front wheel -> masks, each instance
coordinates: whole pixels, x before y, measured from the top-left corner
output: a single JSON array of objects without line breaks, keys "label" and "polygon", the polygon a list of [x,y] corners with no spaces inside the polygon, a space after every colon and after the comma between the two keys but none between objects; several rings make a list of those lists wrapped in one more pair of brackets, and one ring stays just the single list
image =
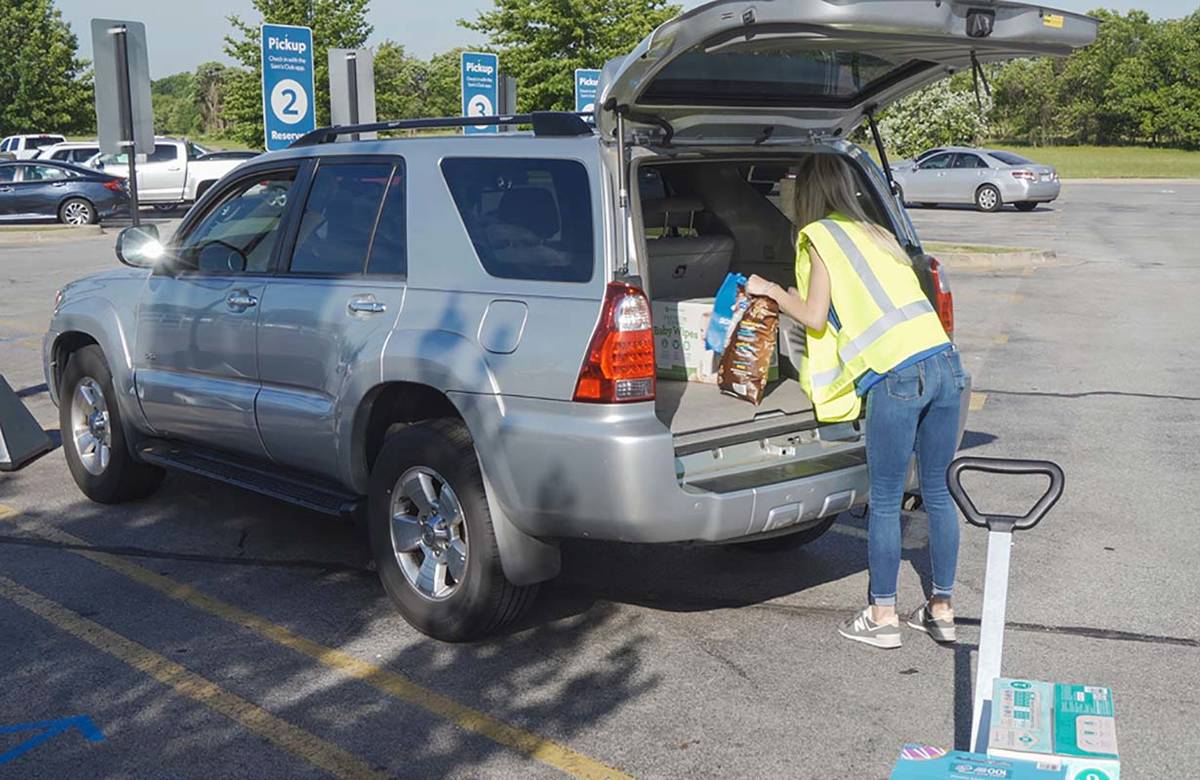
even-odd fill
[{"label": "front wheel", "polygon": [[59,221],[63,224],[74,226],[84,226],[96,223],[97,215],[95,208],[88,200],[81,198],[69,198],[60,205],[59,212]]},{"label": "front wheel", "polygon": [[99,346],[91,345],[78,350],[69,357],[61,382],[59,404],[60,429],[68,468],[81,491],[93,501],[108,504],[122,503],[147,496],[158,488],[164,475],[161,469],[135,461],[128,448],[110,370]]},{"label": "front wheel", "polygon": [[514,587],[504,575],[478,461],[467,427],[458,420],[436,420],[407,426],[387,437],[370,476],[368,525],[373,554],[383,586],[405,619],[421,632],[443,641],[458,642],[484,637],[515,618],[531,604],[537,587]]},{"label": "front wheel", "polygon": [[1027,202],[1018,202],[1014,204],[1017,210],[1024,212],[1030,212],[1036,209],[1039,203],[1026,201]]},{"label": "front wheel", "polygon": [[1001,195],[998,189],[994,185],[982,185],[977,191],[975,197],[975,202],[978,210],[985,212],[993,212],[997,211],[1002,207],[1003,203]]},{"label": "front wheel", "polygon": [[157,203],[153,204],[153,208],[156,212],[163,213],[172,213],[178,208],[179,204],[173,203]]}]

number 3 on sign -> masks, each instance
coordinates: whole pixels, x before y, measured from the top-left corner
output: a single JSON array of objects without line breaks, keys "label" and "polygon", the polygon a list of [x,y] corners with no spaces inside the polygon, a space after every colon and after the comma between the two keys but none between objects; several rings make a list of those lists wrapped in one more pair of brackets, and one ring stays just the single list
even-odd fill
[{"label": "number 3 on sign", "polygon": [[299,83],[291,79],[285,79],[276,84],[272,90],[270,102],[272,111],[276,118],[280,121],[287,124],[295,124],[305,117],[308,111],[308,98],[306,93]]}]

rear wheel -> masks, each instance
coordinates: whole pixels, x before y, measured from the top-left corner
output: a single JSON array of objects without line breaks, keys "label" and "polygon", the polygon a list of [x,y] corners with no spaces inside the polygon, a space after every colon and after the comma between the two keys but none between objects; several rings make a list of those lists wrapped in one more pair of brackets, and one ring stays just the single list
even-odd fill
[{"label": "rear wheel", "polygon": [[837,520],[838,515],[834,515],[821,520],[815,525],[803,530],[790,534],[737,544],[736,548],[745,552],[758,553],[771,553],[791,551],[798,549],[815,541],[827,533]]},{"label": "rear wheel", "polygon": [[1036,209],[1039,204],[1036,202],[1024,201],[1026,202],[1018,202],[1014,204],[1017,210],[1024,212],[1030,212]]},{"label": "rear wheel", "polygon": [[109,504],[121,503],[147,496],[157,489],[163,478],[162,470],[134,460],[127,446],[111,374],[99,346],[91,345],[78,350],[70,356],[63,374],[59,402],[60,429],[68,468],[81,491],[93,501]]},{"label": "rear wheel", "polygon": [[369,531],[373,553],[383,586],[406,620],[420,631],[439,640],[457,642],[483,637],[514,619],[532,603],[537,587],[514,587],[504,576],[481,474],[471,437],[464,424],[455,420],[437,420],[408,426],[389,435],[377,457],[369,485]]},{"label": "rear wheel", "polygon": [[58,216],[60,223],[75,226],[84,226],[96,223],[97,213],[91,202],[83,198],[69,198],[60,205]]},{"label": "rear wheel", "polygon": [[153,205],[154,210],[160,213],[171,213],[175,211],[179,204],[173,203],[157,203]]},{"label": "rear wheel", "polygon": [[984,212],[993,212],[997,211],[1002,207],[1003,203],[999,189],[992,185],[988,184],[980,187],[977,191],[975,197],[975,202],[978,209]]}]

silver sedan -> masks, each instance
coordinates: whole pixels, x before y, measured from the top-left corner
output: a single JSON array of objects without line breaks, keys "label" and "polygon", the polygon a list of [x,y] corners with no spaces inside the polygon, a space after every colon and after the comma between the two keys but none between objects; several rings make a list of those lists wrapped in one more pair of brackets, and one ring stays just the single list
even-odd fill
[{"label": "silver sedan", "polygon": [[973,203],[980,211],[993,212],[1010,202],[1020,211],[1032,211],[1038,204],[1051,202],[1059,196],[1061,185],[1057,172],[1053,167],[1038,164],[1011,152],[984,149],[949,147],[925,154],[913,161],[901,161],[892,166],[893,177],[900,188],[903,202],[933,206],[943,203]]}]

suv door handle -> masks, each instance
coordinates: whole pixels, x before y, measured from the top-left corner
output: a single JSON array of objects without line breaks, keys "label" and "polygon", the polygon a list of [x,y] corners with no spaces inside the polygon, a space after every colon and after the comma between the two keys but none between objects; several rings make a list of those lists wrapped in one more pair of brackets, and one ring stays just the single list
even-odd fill
[{"label": "suv door handle", "polygon": [[386,305],[378,300],[371,294],[354,296],[348,303],[348,308],[351,313],[358,314],[373,314],[384,313],[386,310]]},{"label": "suv door handle", "polygon": [[231,292],[227,297],[226,301],[229,308],[234,310],[241,311],[255,306],[259,303],[257,297],[244,290]]}]

